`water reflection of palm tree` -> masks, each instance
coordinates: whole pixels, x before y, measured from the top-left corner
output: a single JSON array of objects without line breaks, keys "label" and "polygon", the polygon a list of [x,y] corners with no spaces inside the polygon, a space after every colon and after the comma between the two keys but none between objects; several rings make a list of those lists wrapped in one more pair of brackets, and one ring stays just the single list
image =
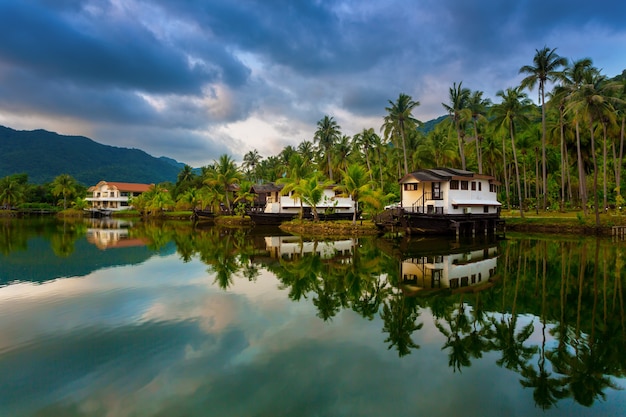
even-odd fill
[{"label": "water reflection of palm tree", "polygon": [[[536,405],[540,407],[544,410],[548,409],[555,405],[561,399],[567,397],[567,392],[564,388],[564,379],[551,377],[552,373],[547,371],[546,364],[546,329],[547,325],[546,308],[546,258],[544,255],[543,260],[542,286],[541,301],[541,310],[540,319],[542,323],[542,342],[538,357],[537,370],[529,364],[523,367],[521,371],[521,375],[524,379],[520,381],[523,387],[529,388],[533,388],[533,397]],[[546,244],[542,241],[544,249]]]},{"label": "water reflection of palm tree", "polygon": [[330,320],[333,317],[341,310],[342,305],[344,305],[343,298],[345,297],[345,293],[338,288],[338,280],[331,276],[326,275],[322,272],[320,279],[316,280],[314,292],[315,294],[312,300],[313,304],[317,307],[318,311],[317,316],[326,321]]},{"label": "water reflection of palm tree", "polygon": [[194,237],[197,235],[187,232],[183,233],[174,233],[173,239],[176,245],[178,254],[179,254],[182,261],[186,263],[190,262],[195,252],[195,246]]},{"label": "water reflection of palm tree", "polygon": [[466,339],[462,337],[462,334],[468,334],[472,329],[465,311],[464,303],[460,301],[455,312],[444,319],[448,325],[449,330],[442,324],[440,320],[436,320],[435,324],[437,328],[447,339],[441,350],[451,349],[448,354],[449,364],[454,371],[459,370],[464,366],[469,367],[471,363],[468,352],[466,348]]},{"label": "water reflection of palm tree", "polygon": [[21,227],[21,223],[16,222],[11,219],[5,218],[0,218],[0,253],[4,255],[8,255],[12,252],[17,251],[22,251],[27,249],[28,234],[25,228]]},{"label": "water reflection of palm tree", "polygon": [[289,298],[295,301],[306,298],[306,294],[315,288],[315,284],[321,268],[321,259],[319,255],[314,254],[310,254],[305,256],[300,256],[293,260],[289,261],[282,259],[280,261],[281,268],[274,269],[274,272],[285,288],[289,288]]},{"label": "water reflection of palm tree", "polygon": [[[523,368],[537,350],[535,346],[524,346],[524,342],[530,337],[534,330],[534,326],[532,321],[523,327],[516,333],[518,325],[518,318],[516,310],[517,304],[517,299],[521,278],[522,255],[520,251],[518,258],[517,273],[511,311],[507,316],[505,309],[504,294],[503,299],[502,311],[500,319],[491,316],[492,328],[489,336],[491,340],[490,348],[501,352],[501,358],[496,361],[497,366],[503,366],[509,369],[517,371]],[[508,247],[505,259],[505,270],[503,273],[503,293],[504,291],[504,284],[508,275],[509,266]]]},{"label": "water reflection of palm tree", "polygon": [[235,240],[230,233],[220,233],[216,230],[211,230],[211,232],[204,234],[199,240],[197,246],[200,260],[209,266],[208,272],[215,273],[215,281],[221,289],[226,289],[232,285],[233,281],[233,276],[241,267],[238,256],[239,250],[235,244]]},{"label": "water reflection of palm tree", "polygon": [[[579,333],[581,321],[582,297],[582,288],[579,289],[576,337],[572,343],[574,352],[567,351],[563,354],[554,357],[553,364],[557,372],[564,376],[563,380],[568,386],[571,394],[575,401],[584,406],[591,406],[597,398],[604,400],[606,397],[604,393],[607,388],[618,389],[618,387],[612,379],[611,375],[623,376],[623,372],[613,360],[613,356],[610,352],[610,345],[623,346],[623,337],[621,341],[611,340],[614,336],[607,326],[602,325],[598,336],[596,336],[598,295],[597,280],[597,272],[598,268],[594,268],[593,279],[593,304],[590,321],[591,327],[590,335],[584,336]],[[599,241],[596,241],[595,256],[595,261],[594,265],[598,266],[599,246]],[[580,269],[585,269],[587,262],[581,262]],[[581,279],[578,283],[581,287],[583,283]]]},{"label": "water reflection of palm tree", "polygon": [[61,257],[69,257],[74,252],[75,246],[75,242],[86,234],[86,227],[83,223],[69,222],[64,218],[62,228],[58,228],[57,232],[51,236],[50,244],[52,249],[56,256]]},{"label": "water reflection of palm tree", "polygon": [[384,341],[389,343],[388,349],[395,347],[400,357],[404,356],[411,353],[411,349],[418,349],[421,347],[415,343],[411,337],[413,333],[423,327],[423,323],[416,323],[420,314],[416,297],[406,297],[402,292],[397,292],[390,297],[384,302],[381,317],[384,321],[383,332],[387,332],[389,337]]},{"label": "water reflection of palm tree", "polygon": [[388,285],[386,281],[381,278],[382,273],[380,260],[381,254],[375,247],[372,241],[366,242],[360,239],[354,247],[353,254],[346,270],[345,281],[349,303],[352,309],[367,319],[372,320],[378,312],[381,304],[387,293]]},{"label": "water reflection of palm tree", "polygon": [[486,326],[480,305],[480,300],[478,292],[476,298],[476,306],[472,309],[471,316],[466,312],[467,306],[463,301],[462,297],[457,306],[453,311],[449,312],[442,318],[447,323],[447,327],[443,324],[442,320],[437,319],[435,323],[438,330],[447,338],[442,350],[449,349],[448,357],[450,366],[456,371],[462,368],[471,366],[471,358],[481,358],[483,352],[489,349],[489,343],[487,337],[489,334],[489,326]]}]

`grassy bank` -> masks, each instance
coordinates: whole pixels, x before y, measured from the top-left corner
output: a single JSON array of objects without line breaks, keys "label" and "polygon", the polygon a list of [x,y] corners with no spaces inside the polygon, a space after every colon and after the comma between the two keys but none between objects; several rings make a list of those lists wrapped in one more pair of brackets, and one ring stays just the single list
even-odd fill
[{"label": "grassy bank", "polygon": [[303,221],[299,220],[294,220],[280,225],[280,228],[290,233],[301,235],[307,237],[320,237],[329,238],[336,237],[374,235],[378,233],[377,228],[371,220],[357,221],[356,225],[353,225],[352,221],[347,220],[335,221],[322,221],[316,222],[308,220]]},{"label": "grassy bank", "polygon": [[611,235],[613,226],[626,226],[626,213],[611,211],[600,215],[600,227],[596,227],[596,217],[592,211],[587,216],[581,211],[572,211],[560,212],[556,211],[524,212],[524,217],[522,218],[519,211],[513,210],[509,211],[503,210],[501,216],[506,222],[507,230],[553,233],[575,233],[592,234]]}]

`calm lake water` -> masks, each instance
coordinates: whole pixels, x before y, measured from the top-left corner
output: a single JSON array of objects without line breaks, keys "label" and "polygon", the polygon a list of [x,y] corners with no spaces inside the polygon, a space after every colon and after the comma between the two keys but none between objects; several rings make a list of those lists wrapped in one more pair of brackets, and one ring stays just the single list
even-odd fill
[{"label": "calm lake water", "polygon": [[201,224],[194,228],[186,222],[159,225],[125,221],[78,221],[66,223],[45,219],[0,219],[0,416],[533,416],[623,416],[626,409],[626,326],[624,282],[626,243],[576,237],[508,235],[506,240],[457,242],[453,240],[372,238],[314,241],[289,236],[276,229],[223,229]]}]

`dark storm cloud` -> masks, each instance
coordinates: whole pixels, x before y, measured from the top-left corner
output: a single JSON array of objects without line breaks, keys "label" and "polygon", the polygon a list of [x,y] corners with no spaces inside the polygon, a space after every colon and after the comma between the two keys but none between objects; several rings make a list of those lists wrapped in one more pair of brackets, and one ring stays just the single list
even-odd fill
[{"label": "dark storm cloud", "polygon": [[97,122],[107,122],[119,124],[126,124],[138,122],[147,123],[153,123],[157,121],[157,116],[152,108],[142,99],[132,92],[118,89],[99,89],[86,86],[77,86],[69,81],[58,81],[50,80],[44,84],[31,73],[18,72],[11,73],[9,78],[9,85],[0,86],[0,94],[4,102],[4,109],[20,112],[34,111],[40,113],[56,115],[60,117],[68,115],[75,119],[85,119]]},{"label": "dark storm cloud", "polygon": [[389,48],[389,42],[403,35],[408,35],[408,28],[390,21],[393,17],[392,9],[388,11],[389,15],[365,16],[340,15],[332,8],[333,2],[279,0],[263,2],[257,1],[217,1],[160,2],[164,8],[188,18],[193,17],[216,36],[228,43],[259,54],[270,62],[287,66],[303,74],[316,74],[321,76],[330,73],[367,70],[382,59],[397,52],[394,48]]},{"label": "dark storm cloud", "polygon": [[[385,106],[402,92],[422,103],[415,117],[425,121],[443,114],[441,103],[447,101],[448,88],[456,81],[493,99],[495,92],[520,82],[519,67],[531,63],[535,50],[547,45],[566,58],[592,57],[599,68],[610,66],[609,77],[621,72],[618,46],[626,37],[623,21],[626,10],[626,2],[545,0],[497,1],[436,0],[340,1],[306,0],[178,0],[42,0],[0,1],[0,24],[4,31],[0,49],[0,114],[38,116],[100,124],[90,131],[111,132],[133,128],[133,145],[153,153],[189,154],[165,138],[178,138],[189,132],[191,149],[203,148],[207,155],[218,149],[232,149],[232,144],[255,147],[255,142],[269,139],[256,137],[258,122],[239,128],[236,138],[227,136],[232,123],[245,124],[252,116],[261,119],[278,131],[272,143],[298,143],[314,130],[315,122],[330,112],[339,111],[349,120],[338,120],[343,127],[383,115]],[[123,138],[124,133],[94,139],[104,142]],[[367,126],[355,126],[343,133],[353,134]],[[143,146],[134,140],[153,137]],[[371,122],[377,128],[383,120]]]},{"label": "dark storm cloud", "polygon": [[5,64],[27,68],[43,78],[70,80],[74,83],[95,86],[135,89],[159,93],[199,93],[202,83],[217,76],[196,65],[189,65],[183,54],[172,48],[166,48],[149,32],[135,22],[120,20],[112,21],[90,17],[84,13],[80,14],[81,22],[73,21],[70,16],[56,13],[31,1],[0,3],[0,25],[3,29],[3,39],[0,45],[0,55]]}]

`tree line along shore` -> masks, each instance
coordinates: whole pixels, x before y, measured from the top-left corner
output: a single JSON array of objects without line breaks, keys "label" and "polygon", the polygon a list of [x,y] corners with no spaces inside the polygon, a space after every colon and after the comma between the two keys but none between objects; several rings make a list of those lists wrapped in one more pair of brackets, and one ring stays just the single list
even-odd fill
[{"label": "tree line along shore", "polygon": [[[621,188],[626,117],[626,71],[611,79],[594,66],[591,58],[571,59],[559,55],[556,48],[543,47],[529,60],[529,64],[515,70],[524,76],[519,85],[506,87],[496,93],[494,101],[484,97],[484,92],[468,89],[461,81],[452,83],[447,100],[442,102],[442,108],[448,115],[435,123],[422,123],[418,117],[420,102],[407,94],[401,93],[385,107],[380,126],[369,126],[351,136],[345,134],[333,116],[325,115],[319,120],[313,137],[285,147],[276,155],[262,157],[257,150],[248,151],[240,164],[226,154],[198,170],[185,165],[174,182],[158,183],[132,202],[138,212],[158,215],[191,210],[195,207],[226,208],[229,213],[240,215],[255,200],[250,187],[258,182],[274,182],[283,184],[286,191],[305,199],[315,198],[321,184],[335,184],[340,192],[354,197],[366,213],[377,213],[384,205],[398,201],[400,193],[398,179],[418,168],[455,167],[493,176],[501,183],[498,196],[503,205],[503,214],[511,213],[510,228],[543,223],[545,227],[573,227],[603,229],[621,225],[621,209],[624,205]],[[17,173],[0,179],[0,209],[19,208],[23,210],[81,210],[87,207],[85,184],[78,184],[69,174],[61,174],[48,184],[29,184],[27,174]],[[538,104],[533,103],[528,94],[537,94]]]}]

